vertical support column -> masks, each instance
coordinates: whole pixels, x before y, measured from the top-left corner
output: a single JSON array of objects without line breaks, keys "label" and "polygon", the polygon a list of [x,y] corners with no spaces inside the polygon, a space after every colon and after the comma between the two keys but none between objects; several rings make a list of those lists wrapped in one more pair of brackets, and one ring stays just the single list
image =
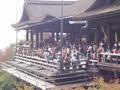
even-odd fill
[{"label": "vertical support column", "polygon": [[52,32],[52,38],[54,42],[55,40],[55,35],[54,34],[56,33]]},{"label": "vertical support column", "polygon": [[33,47],[33,33],[32,29],[30,33],[31,41],[31,47]]},{"label": "vertical support column", "polygon": [[67,40],[69,36],[69,35],[67,32],[66,34]]},{"label": "vertical support column", "polygon": [[40,47],[39,46],[39,33],[40,32],[36,31],[36,48]]},{"label": "vertical support column", "polygon": [[69,44],[69,35],[70,34],[66,33],[66,38]]},{"label": "vertical support column", "polygon": [[81,33],[79,30],[78,35],[78,40],[80,44]]},{"label": "vertical support column", "polygon": [[116,30],[115,33],[115,42],[118,42],[118,35]]},{"label": "vertical support column", "polygon": [[43,32],[40,32],[40,41],[42,44],[43,40]]},{"label": "vertical support column", "polygon": [[79,42],[80,40],[80,44],[81,44],[82,40],[82,34],[81,30],[79,36],[80,34]]},{"label": "vertical support column", "polygon": [[79,33],[80,35],[79,31],[76,31],[75,34],[75,43],[77,43],[78,45],[80,36]]},{"label": "vertical support column", "polygon": [[107,48],[110,48],[110,29],[108,25],[107,26],[106,28],[107,32]]},{"label": "vertical support column", "polygon": [[73,43],[72,40],[72,33],[70,33],[70,43],[72,44]]},{"label": "vertical support column", "polygon": [[102,33],[101,26],[97,26],[97,31],[96,32],[97,36],[97,40],[96,43],[98,47],[99,45],[99,44],[103,37],[102,38]]},{"label": "vertical support column", "polygon": [[72,35],[72,42],[74,45],[76,38],[76,32],[73,32]]},{"label": "vertical support column", "polygon": [[101,24],[101,28],[103,35],[103,39],[106,44],[107,41],[107,36],[105,31],[105,27],[102,25]]},{"label": "vertical support column", "polygon": [[117,32],[118,42],[120,42],[120,31],[119,30],[115,31]]},{"label": "vertical support column", "polygon": [[26,30],[26,41],[29,41],[29,30]]},{"label": "vertical support column", "polygon": [[91,36],[90,38],[90,33],[87,29],[86,32],[86,42],[89,43],[90,43],[90,42]]},{"label": "vertical support column", "polygon": [[118,41],[117,39],[117,35],[115,34],[117,34],[115,30],[112,30],[110,27],[109,32],[109,40],[110,48],[113,48],[114,44],[114,43]]},{"label": "vertical support column", "polygon": [[59,41],[59,33],[57,31],[56,36],[57,41]]},{"label": "vertical support column", "polygon": [[95,44],[97,44],[97,30],[95,30],[94,37]]}]

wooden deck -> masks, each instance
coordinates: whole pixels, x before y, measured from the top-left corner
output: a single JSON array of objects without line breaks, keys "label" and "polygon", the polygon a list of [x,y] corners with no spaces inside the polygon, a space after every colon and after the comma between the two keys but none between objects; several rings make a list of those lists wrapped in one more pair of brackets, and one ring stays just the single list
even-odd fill
[{"label": "wooden deck", "polygon": [[84,70],[74,71],[73,73],[73,71],[66,73],[55,73],[48,70],[38,68],[38,65],[32,66],[26,65],[28,64],[21,63],[14,61],[10,61],[6,63],[5,62],[5,66],[6,64],[8,65],[15,68],[19,71],[23,73],[25,73],[34,77],[36,77],[42,80],[50,83],[56,85],[60,85],[71,84],[80,83],[84,84],[82,83],[87,83],[91,82],[92,78],[92,77],[89,76],[89,72],[88,72]]},{"label": "wooden deck", "polygon": [[108,63],[100,63],[96,65],[96,66],[100,69],[111,71],[120,71],[120,64],[116,64]]}]

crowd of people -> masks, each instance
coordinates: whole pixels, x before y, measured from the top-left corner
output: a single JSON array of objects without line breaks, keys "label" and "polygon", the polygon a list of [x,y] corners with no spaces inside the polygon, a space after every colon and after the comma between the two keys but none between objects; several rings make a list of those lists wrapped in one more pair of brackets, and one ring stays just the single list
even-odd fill
[{"label": "crowd of people", "polygon": [[52,60],[54,59],[58,60],[62,59],[64,62],[71,61],[77,61],[81,59],[79,58],[85,58],[90,59],[99,60],[99,54],[102,52],[120,53],[120,43],[115,43],[113,48],[111,50],[109,49],[104,49],[104,43],[102,41],[100,42],[98,48],[97,45],[93,42],[90,44],[85,43],[85,42],[74,44],[70,44],[66,41],[65,43],[61,44],[60,42],[54,43],[55,44],[50,43],[43,45],[39,46],[41,47],[35,48],[31,48],[30,44],[29,42],[25,42],[18,45],[20,46],[17,48],[17,53],[24,54],[24,55],[37,56],[41,58],[43,58],[48,60]]}]

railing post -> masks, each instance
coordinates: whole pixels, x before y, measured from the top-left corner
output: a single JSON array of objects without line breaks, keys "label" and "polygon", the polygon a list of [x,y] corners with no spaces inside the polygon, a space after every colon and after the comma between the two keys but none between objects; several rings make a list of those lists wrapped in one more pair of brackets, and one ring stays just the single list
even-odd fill
[{"label": "railing post", "polygon": [[60,60],[58,62],[58,66],[57,70],[58,68],[58,73],[62,73],[63,71],[63,62],[64,61]]}]

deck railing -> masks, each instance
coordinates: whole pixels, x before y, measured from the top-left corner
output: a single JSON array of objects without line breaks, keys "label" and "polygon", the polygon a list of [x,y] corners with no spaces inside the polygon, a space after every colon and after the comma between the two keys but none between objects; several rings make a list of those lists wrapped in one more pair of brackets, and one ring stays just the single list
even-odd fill
[{"label": "deck railing", "polygon": [[[59,61],[55,60],[57,59],[50,60],[44,59],[37,56],[30,56],[26,55],[16,54],[14,60],[20,62],[26,63],[27,64],[31,64],[35,65],[36,64],[40,66],[42,68],[50,70],[55,72],[59,72],[59,63],[60,65]],[[62,69],[64,72],[75,71],[83,69],[86,69],[87,67],[87,62],[88,62],[87,58],[81,58],[77,61],[71,61],[65,62],[63,61],[62,65]]]},{"label": "deck railing", "polygon": [[100,56],[101,62],[99,63],[106,63],[115,64],[119,64],[120,66],[120,54],[116,53],[118,54],[112,53],[101,53],[101,58]]}]

